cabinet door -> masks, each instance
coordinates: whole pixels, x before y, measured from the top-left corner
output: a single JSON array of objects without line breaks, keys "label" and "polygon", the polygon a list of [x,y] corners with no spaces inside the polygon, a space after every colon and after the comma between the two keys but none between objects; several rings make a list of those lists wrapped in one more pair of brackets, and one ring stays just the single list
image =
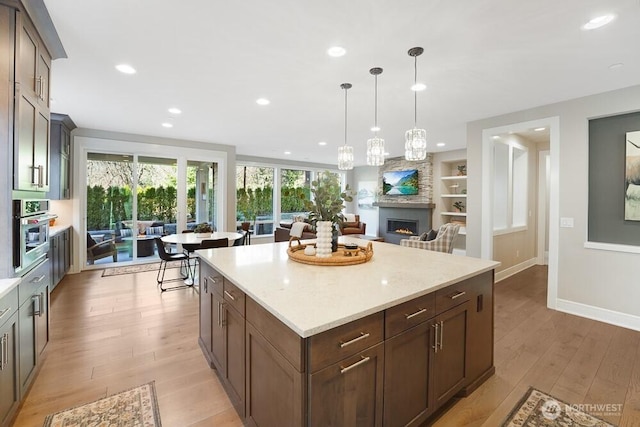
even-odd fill
[{"label": "cabinet door", "polygon": [[17,314],[15,314],[4,322],[0,329],[0,425],[8,425],[8,421],[11,417],[19,401],[19,394],[17,370],[18,369],[17,356]]},{"label": "cabinet door", "polygon": [[233,403],[241,417],[244,418],[245,384],[245,319],[235,310],[225,303],[224,308],[224,321],[226,351],[225,352],[225,379],[228,385],[227,389],[230,394]]},{"label": "cabinet door", "polygon": [[303,375],[247,321],[246,326],[246,421],[249,426],[270,427],[298,427],[303,425]]},{"label": "cabinet door", "polygon": [[390,339],[385,342],[385,371],[384,394],[384,426],[420,426],[431,413],[430,372],[434,342],[433,327],[433,322],[426,321]]},{"label": "cabinet door", "polygon": [[467,389],[468,394],[472,391],[489,375],[493,372],[493,331],[494,317],[493,294],[493,285],[494,279],[493,270],[473,278],[474,284],[471,295],[469,312],[467,352],[468,356]]},{"label": "cabinet door", "polygon": [[50,98],[49,94],[50,90],[50,69],[51,59],[45,49],[43,44],[41,43],[38,50],[38,56],[37,73],[36,84],[40,85],[38,92],[38,100],[41,106],[48,111],[50,107]]},{"label": "cabinet door", "polygon": [[213,365],[220,373],[224,378],[224,373],[226,369],[225,362],[225,339],[226,332],[224,328],[224,301],[221,296],[214,292],[211,292],[211,309],[212,313],[211,318],[211,357]]},{"label": "cabinet door", "polygon": [[64,255],[64,275],[70,270],[71,262],[72,247],[71,238],[71,230],[69,227],[64,233],[63,239],[64,247],[63,251]]},{"label": "cabinet door", "polygon": [[48,191],[49,187],[49,160],[50,156],[49,143],[49,134],[50,130],[49,123],[49,117],[48,112],[38,111],[36,117],[34,141],[33,142],[33,163],[35,172],[34,172],[37,185],[39,191]]},{"label": "cabinet door", "polygon": [[35,168],[33,158],[33,146],[36,130],[36,117],[38,114],[36,107],[29,99],[24,96],[20,96],[19,105],[18,104],[19,111],[17,115],[20,124],[16,127],[18,131],[15,164],[15,180],[14,184],[18,189],[29,190],[34,190],[37,183],[37,179],[40,173]]},{"label": "cabinet door", "polygon": [[200,344],[204,351],[208,361],[211,362],[211,331],[213,323],[212,320],[212,306],[214,303],[212,296],[210,280],[207,276],[203,277],[204,270],[201,268],[200,274],[201,280],[199,299],[200,305],[199,315],[200,325]]},{"label": "cabinet door", "polygon": [[50,238],[50,242],[49,255],[51,270],[52,286],[55,287],[60,280],[59,263],[59,254],[60,236],[59,234]]},{"label": "cabinet door", "polygon": [[37,82],[38,74],[37,68],[39,62],[37,37],[35,33],[24,21],[25,17],[22,17],[22,25],[21,29],[18,52],[19,56],[19,64],[18,81],[20,84],[20,91],[22,95],[34,101],[38,98],[40,87],[38,80]]},{"label": "cabinet door", "polygon": [[468,301],[437,316],[434,322],[435,346],[433,357],[433,386],[434,410],[446,402],[462,388],[466,379],[466,351],[468,312],[469,303]]},{"label": "cabinet door", "polygon": [[384,344],[380,343],[372,347],[321,370],[309,376],[309,425],[318,427],[339,426],[383,426],[383,387],[384,365]]},{"label": "cabinet door", "polygon": [[32,377],[37,361],[36,338],[35,318],[34,315],[35,301],[33,297],[28,299],[19,309],[19,364],[20,396],[24,396]]},{"label": "cabinet door", "polygon": [[33,299],[34,305],[34,319],[35,327],[36,349],[36,363],[37,363],[40,355],[41,355],[49,341],[49,287],[48,285],[41,288],[37,294],[35,294]]}]

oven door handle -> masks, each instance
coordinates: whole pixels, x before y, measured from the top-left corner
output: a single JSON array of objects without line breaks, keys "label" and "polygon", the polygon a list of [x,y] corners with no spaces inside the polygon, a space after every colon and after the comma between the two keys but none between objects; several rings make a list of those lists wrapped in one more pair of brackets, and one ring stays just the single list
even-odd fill
[{"label": "oven door handle", "polygon": [[39,216],[32,218],[27,218],[26,220],[26,224],[31,225],[39,225],[48,222],[52,219],[58,218],[57,217],[57,215],[42,215],[44,216]]}]

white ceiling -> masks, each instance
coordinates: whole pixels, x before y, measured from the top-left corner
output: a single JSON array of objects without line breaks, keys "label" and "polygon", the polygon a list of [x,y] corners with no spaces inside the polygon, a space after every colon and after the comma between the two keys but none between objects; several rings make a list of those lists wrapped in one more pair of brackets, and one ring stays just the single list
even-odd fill
[{"label": "white ceiling", "polygon": [[[348,143],[355,147],[356,165],[365,165],[365,147],[373,122],[374,80],[367,70],[377,65],[385,70],[379,77],[379,123],[391,156],[404,155],[404,132],[413,126],[413,59],[406,54],[410,47],[421,46],[426,50],[418,59],[418,80],[428,84],[428,90],[418,93],[418,127],[426,128],[431,152],[466,147],[465,122],[637,84],[640,80],[640,0],[271,0],[192,0],[186,3],[166,0],[44,0],[69,57],[53,62],[52,89],[52,111],[69,114],[79,127],[234,145],[238,154],[335,164],[338,146],[344,144],[344,92],[339,88],[342,82],[352,82],[348,103]],[[585,22],[604,13],[616,13],[616,19],[606,27],[590,31],[580,29]],[[335,44],[347,48],[345,57],[331,59],[325,51]],[[117,63],[129,63],[139,71],[134,75],[123,75],[113,68]],[[172,118],[167,109],[175,105],[184,113]],[[272,100],[265,108],[254,102],[259,96]],[[160,124],[170,120],[175,126],[167,130]],[[436,148],[436,142],[446,142],[445,148]],[[610,70],[612,63],[625,65]]]}]

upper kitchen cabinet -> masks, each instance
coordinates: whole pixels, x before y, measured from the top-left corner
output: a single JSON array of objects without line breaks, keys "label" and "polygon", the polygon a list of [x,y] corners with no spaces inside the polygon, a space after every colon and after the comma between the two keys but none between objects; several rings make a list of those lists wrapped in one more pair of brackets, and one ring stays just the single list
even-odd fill
[{"label": "upper kitchen cabinet", "polygon": [[65,200],[70,199],[71,193],[71,131],[77,127],[69,116],[61,114],[51,113],[50,141],[51,151],[50,161],[51,165],[49,192],[47,196],[49,199],[60,200]]},{"label": "upper kitchen cabinet", "polygon": [[35,29],[25,15],[17,12],[16,26],[15,91],[15,110],[14,119],[18,121],[14,126],[14,141],[15,145],[14,166],[14,189],[32,191],[48,191],[49,187],[50,163],[50,127],[49,94],[51,57]]}]

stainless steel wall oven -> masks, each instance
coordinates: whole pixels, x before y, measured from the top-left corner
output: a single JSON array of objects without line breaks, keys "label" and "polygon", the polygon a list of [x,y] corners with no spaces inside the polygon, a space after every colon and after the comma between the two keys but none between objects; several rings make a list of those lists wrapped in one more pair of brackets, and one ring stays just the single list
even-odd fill
[{"label": "stainless steel wall oven", "polygon": [[12,236],[13,266],[16,274],[24,275],[40,262],[46,258],[49,247],[49,221],[57,216],[49,213],[49,200],[13,200],[13,214],[12,219],[13,225]]}]

